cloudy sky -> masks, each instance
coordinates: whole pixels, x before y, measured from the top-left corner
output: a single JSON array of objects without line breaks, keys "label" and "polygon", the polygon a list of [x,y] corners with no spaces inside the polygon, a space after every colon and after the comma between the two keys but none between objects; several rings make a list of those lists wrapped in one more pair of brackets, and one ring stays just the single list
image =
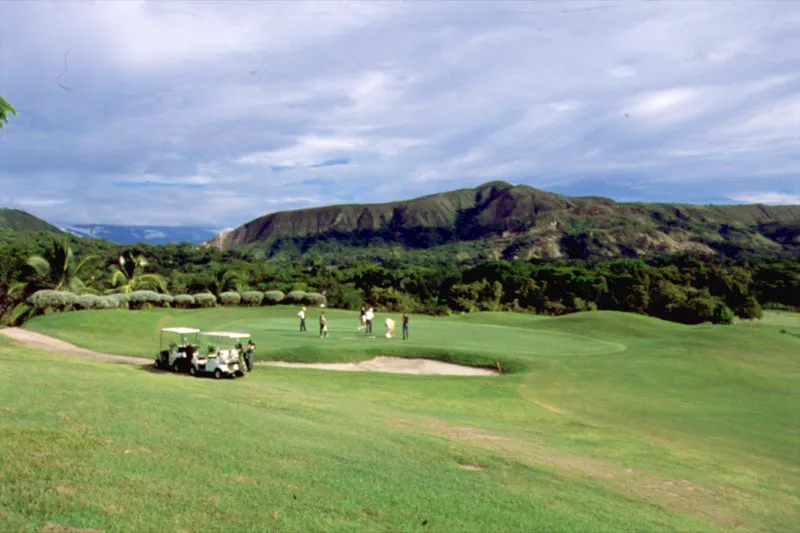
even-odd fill
[{"label": "cloudy sky", "polygon": [[0,2],[0,92],[19,112],[0,134],[0,205],[23,209],[54,222],[235,226],[268,212],[334,203],[389,201],[501,179],[571,195],[599,195],[641,201],[800,203],[800,10],[796,1],[772,1],[446,2],[424,1],[358,2],[247,2],[62,1]]}]

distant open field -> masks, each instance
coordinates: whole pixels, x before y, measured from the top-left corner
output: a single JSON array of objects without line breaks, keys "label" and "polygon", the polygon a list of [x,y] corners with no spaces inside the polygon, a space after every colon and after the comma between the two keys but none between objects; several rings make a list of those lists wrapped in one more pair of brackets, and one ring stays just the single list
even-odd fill
[{"label": "distant open field", "polygon": [[101,352],[154,357],[160,327],[179,325],[253,333],[261,360],[342,361],[370,359],[375,355],[425,356],[512,370],[511,374],[494,377],[415,376],[260,367],[243,379],[216,381],[35,352],[0,337],[0,530],[35,531],[48,523],[102,530],[449,531],[794,531],[800,519],[800,337],[800,315],[770,312],[762,322],[725,327],[689,327],[622,313],[592,312],[551,319],[509,314],[477,314],[445,318],[412,317],[411,341],[383,339],[382,315],[376,320],[374,340],[356,332],[357,314],[330,310],[331,339],[317,338],[316,310],[310,311],[309,333],[299,334],[294,308],[282,308],[74,312],[38,318],[25,327]]}]

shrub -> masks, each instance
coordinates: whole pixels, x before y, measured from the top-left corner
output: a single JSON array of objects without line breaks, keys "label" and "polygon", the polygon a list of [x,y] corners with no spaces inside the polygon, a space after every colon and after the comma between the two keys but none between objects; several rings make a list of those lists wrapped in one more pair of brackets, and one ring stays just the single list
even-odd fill
[{"label": "shrub", "polygon": [[130,309],[144,309],[154,305],[158,305],[162,303],[161,295],[152,290],[139,290],[131,292],[128,296],[128,304]]},{"label": "shrub", "polygon": [[114,299],[117,303],[117,308],[127,308],[129,301],[129,295],[120,293],[112,294],[107,297]]},{"label": "shrub", "polygon": [[199,307],[206,308],[214,307],[217,301],[216,296],[210,293],[202,293],[194,295],[195,304]]},{"label": "shrub", "polygon": [[342,309],[358,309],[364,300],[364,294],[362,290],[355,287],[353,283],[347,284],[337,284],[329,289],[327,296],[327,306]]},{"label": "shrub", "polygon": [[257,291],[246,291],[241,294],[241,301],[242,305],[251,306],[260,306],[263,301],[265,297],[264,293]]},{"label": "shrub", "polygon": [[241,302],[241,296],[236,292],[228,291],[230,292],[224,292],[219,295],[219,300],[222,305],[230,306],[237,305]]},{"label": "shrub", "polygon": [[175,307],[180,308],[188,308],[195,305],[195,299],[192,295],[184,294],[180,294],[173,297],[173,303]]},{"label": "shrub", "polygon": [[286,299],[286,297],[283,292],[279,291],[268,291],[264,293],[264,298],[263,303],[266,305],[276,305],[280,303]]},{"label": "shrub", "polygon": [[734,315],[733,311],[726,305],[724,303],[720,302],[714,309],[711,319],[711,323],[718,324],[729,325],[733,323]]},{"label": "shrub", "polygon": [[326,300],[325,296],[319,293],[314,292],[310,292],[305,294],[306,295],[303,303],[314,306],[318,306],[326,304]]},{"label": "shrub", "polygon": [[445,305],[438,304],[433,306],[428,310],[428,314],[435,316],[451,316],[452,312],[450,308]]},{"label": "shrub", "polygon": [[158,297],[159,302],[158,303],[160,307],[170,307],[174,300],[175,299],[171,296],[172,295],[160,293],[162,294],[158,294],[159,299]]},{"label": "shrub", "polygon": [[101,297],[91,294],[86,294],[78,296],[77,300],[77,307],[84,309],[98,309],[98,301]]},{"label": "shrub", "polygon": [[285,303],[290,304],[303,304],[306,302],[307,294],[309,294],[304,291],[294,290],[290,292],[285,296]]},{"label": "shrub", "polygon": [[103,296],[99,297],[95,304],[97,309],[115,309],[119,308],[120,304],[120,300],[111,296]]},{"label": "shrub", "polygon": [[46,312],[59,311],[63,311],[67,310],[73,306],[78,304],[78,297],[72,293],[63,291],[47,290],[41,290],[36,292],[29,297],[28,301],[33,307],[45,310]]}]

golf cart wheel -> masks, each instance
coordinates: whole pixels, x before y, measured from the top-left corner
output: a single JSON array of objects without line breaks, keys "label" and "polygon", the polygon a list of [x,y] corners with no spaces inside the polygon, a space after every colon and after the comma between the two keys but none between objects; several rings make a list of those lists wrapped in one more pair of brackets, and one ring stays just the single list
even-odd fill
[{"label": "golf cart wheel", "polygon": [[214,372],[214,378],[217,379],[221,379],[222,375],[222,373],[220,369],[216,369]]},{"label": "golf cart wheel", "polygon": [[176,362],[175,362],[172,367],[173,372],[178,373],[180,372],[180,367],[178,363]]},{"label": "golf cart wheel", "polygon": [[197,371],[195,367],[193,366],[191,366],[189,370],[190,375],[193,376],[197,376]]}]

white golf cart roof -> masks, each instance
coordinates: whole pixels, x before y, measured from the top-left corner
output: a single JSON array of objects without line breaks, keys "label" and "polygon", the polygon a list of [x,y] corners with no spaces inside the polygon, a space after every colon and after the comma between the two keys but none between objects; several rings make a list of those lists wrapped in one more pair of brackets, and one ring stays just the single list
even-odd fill
[{"label": "white golf cart roof", "polygon": [[208,336],[223,337],[233,339],[245,338],[249,338],[251,335],[247,333],[227,332],[213,331],[215,332],[202,332],[201,335]]},{"label": "white golf cart roof", "polygon": [[161,332],[170,332],[180,334],[184,334],[199,333],[200,331],[199,329],[180,327],[173,327],[169,328],[162,328]]}]

